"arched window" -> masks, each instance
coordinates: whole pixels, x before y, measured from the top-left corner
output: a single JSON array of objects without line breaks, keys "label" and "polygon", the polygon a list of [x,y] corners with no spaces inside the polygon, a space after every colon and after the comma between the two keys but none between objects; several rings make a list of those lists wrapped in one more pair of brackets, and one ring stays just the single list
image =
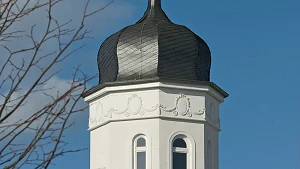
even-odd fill
[{"label": "arched window", "polygon": [[208,140],[207,147],[207,160],[208,164],[207,165],[208,169],[212,169],[213,167],[213,155],[212,144],[210,140]]},{"label": "arched window", "polygon": [[137,136],[134,142],[134,169],[147,169],[147,160],[146,162],[147,156],[147,147],[146,140],[145,136]]},{"label": "arched window", "polygon": [[185,132],[180,131],[176,131],[178,132],[173,133],[170,138],[169,141],[169,159],[170,157],[169,164],[169,169],[195,169],[196,165],[196,155],[195,157],[196,147],[195,142],[192,136]]},{"label": "arched window", "polygon": [[178,138],[174,140],[172,146],[172,160],[173,160],[172,164],[173,168],[171,169],[188,169],[188,148],[186,142],[183,138]]}]

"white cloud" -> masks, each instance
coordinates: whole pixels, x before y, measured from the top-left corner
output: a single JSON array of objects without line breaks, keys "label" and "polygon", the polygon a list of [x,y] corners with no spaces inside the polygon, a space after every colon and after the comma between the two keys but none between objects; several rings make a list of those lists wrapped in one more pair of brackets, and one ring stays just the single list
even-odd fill
[{"label": "white cloud", "polygon": [[[41,92],[37,92],[30,95],[26,100],[27,103],[16,110],[13,115],[8,118],[4,123],[0,124],[0,139],[5,138],[3,137],[9,133],[11,134],[0,142],[0,150],[9,142],[7,141],[13,138],[14,134],[24,128],[26,124],[22,127],[14,131],[16,132],[10,132],[16,127],[7,128],[8,125],[17,123],[20,124],[30,116],[35,113],[46,105],[52,102],[52,99]],[[16,149],[26,148],[27,144],[31,142],[36,135],[36,131],[29,129],[32,128],[37,128],[45,120],[46,114],[41,117],[41,120],[34,121],[29,128],[25,128],[25,130],[15,138],[14,138],[12,143],[5,150],[2,155],[8,153],[13,150]],[[44,92],[49,95],[56,96],[59,91],[59,97],[65,92],[70,89],[70,85],[68,82],[72,80],[62,79],[55,76],[46,83],[39,88],[42,89],[50,89]],[[69,123],[76,122],[75,127],[84,123],[88,123],[87,121],[83,121],[83,119],[86,119],[86,111],[81,113],[76,113],[70,116]],[[51,131],[49,131],[43,136],[48,139],[40,139],[38,145],[39,145],[48,143],[53,138],[47,138],[48,135],[54,138],[58,135],[59,131],[51,134]],[[23,88],[22,92],[15,93],[11,98],[17,98],[23,95],[27,88]],[[44,151],[51,151],[46,149],[51,149],[55,142],[50,143],[42,147]],[[87,106],[82,99],[78,102],[77,107],[80,108]],[[49,128],[54,129],[61,129],[61,124],[54,124]],[[31,149],[37,151],[41,155],[42,153],[39,147]],[[3,157],[4,161],[8,159],[13,156],[9,156]],[[39,157],[34,155],[31,156],[32,160]],[[0,104],[3,103],[3,98],[0,98]],[[67,110],[71,109],[69,104],[66,108]],[[71,133],[70,132],[65,133],[64,136]],[[62,139],[64,142],[66,138],[63,137]],[[56,122],[60,122],[59,118]],[[20,146],[13,146],[18,145]]]},{"label": "white cloud", "polygon": [[[57,77],[53,76],[47,83],[38,88],[41,89],[45,89],[45,91],[41,92],[35,92],[29,95],[27,99],[25,100],[24,105],[19,107],[12,116],[11,116],[6,120],[5,125],[12,124],[13,124],[20,120],[25,120],[33,114],[48,104],[52,102],[51,98],[48,95],[55,97],[62,94],[68,90],[69,88],[70,90],[70,85],[66,79],[61,79]],[[21,86],[23,90],[19,92],[15,92],[11,97],[11,100],[13,100],[22,96],[23,96],[28,89],[27,87]],[[0,98],[0,103],[4,103],[4,98]],[[12,105],[15,103],[11,103],[8,105]],[[43,94],[46,93],[47,95]]]},{"label": "white cloud", "polygon": [[[88,19],[86,23],[87,28],[93,31],[92,36],[97,36],[105,29],[107,29],[118,21],[131,16],[133,9],[131,5],[119,1],[115,1],[114,3]],[[65,0],[53,7],[53,17],[57,19],[61,23],[71,20],[73,21],[65,28],[71,29],[77,27],[83,14],[83,11],[86,0]],[[45,27],[47,20],[47,12],[44,7],[33,12],[28,16],[24,17],[20,22],[13,24],[9,31],[18,30],[23,30],[29,33],[32,26],[35,25],[34,37],[37,39],[45,32]],[[49,97],[47,97],[41,93],[35,93],[30,96],[28,103],[13,116],[13,121],[22,118],[40,108],[43,104],[48,102]],[[13,97],[17,97],[23,95],[26,90],[30,87],[40,73],[39,69],[33,67],[21,85],[22,90],[17,93],[14,93]],[[26,48],[32,44],[29,38],[22,36],[24,37],[17,38],[10,41],[4,42],[0,45],[7,45],[12,51]],[[70,87],[66,79],[61,79],[55,76],[49,80],[47,84],[42,87],[56,86],[49,92],[55,93],[55,90],[64,91]],[[28,65],[29,58],[30,60],[34,52],[28,52],[26,53],[22,53],[13,57],[13,63],[21,66],[23,58]],[[43,54],[57,50],[57,45],[55,41],[50,41],[43,46],[43,51],[39,53],[40,58]],[[48,74],[48,75],[62,68],[67,69],[72,69],[74,65],[80,64],[80,60],[76,60],[71,63],[64,63],[54,67]],[[88,10],[92,11],[103,7],[110,1],[106,0],[92,0]],[[8,56],[8,52],[2,47],[0,47],[0,68],[2,67]],[[0,81],[6,78],[10,73],[13,68],[12,66],[8,66],[0,77]],[[8,83],[0,87],[0,93],[7,94],[10,84]],[[49,59],[40,64],[43,66],[49,64]],[[0,104],[4,99],[0,96]],[[48,1],[46,0],[41,0],[41,3]],[[36,2],[36,0],[32,0],[31,3]],[[23,3],[26,1],[18,1]]]},{"label": "white cloud", "polygon": [[[31,28],[34,25],[34,37],[36,41],[39,41],[45,32],[48,19],[46,6],[30,13],[30,15],[26,16],[20,21],[13,24],[7,32],[24,30],[24,33],[18,34],[22,37],[12,39],[6,42],[1,41],[1,45],[6,45],[11,51],[15,51],[21,49],[32,46],[32,42],[30,38],[26,37],[26,35],[30,34]],[[131,17],[133,12],[133,8],[130,4],[124,3],[119,0],[116,0],[110,5],[94,15],[86,19],[85,25],[86,29],[90,30],[92,32],[88,35],[91,37],[96,37],[102,34],[103,31],[110,28],[120,21]],[[81,19],[83,15],[84,7],[87,0],[63,0],[63,1],[54,6],[52,10],[52,16],[61,24],[71,21],[64,29],[72,29],[76,28],[80,25]],[[108,0],[91,0],[88,10],[89,12],[96,10],[105,6],[111,1]],[[57,50],[58,45],[56,40],[47,42],[43,48],[44,51],[39,54],[48,53],[46,52]],[[8,52],[3,48],[5,47],[0,46],[0,69],[8,56]],[[25,54],[24,53],[15,56],[15,62],[21,64],[21,58],[28,59],[33,55],[29,52]],[[49,0],[40,0],[42,3]],[[37,0],[31,0],[32,3]],[[24,3],[24,1],[20,1],[18,2]],[[82,41],[85,43],[88,41]]]},{"label": "white cloud", "polygon": [[[91,36],[96,37],[102,34],[103,31],[109,29],[121,20],[123,20],[131,17],[133,12],[133,8],[131,5],[124,3],[119,0],[116,1],[100,12],[88,19],[85,26],[90,30],[92,30]],[[81,17],[83,13],[84,3],[87,0],[64,0],[60,5],[55,7],[52,15],[62,23],[71,20],[73,21],[65,28],[71,29],[78,26]],[[3,126],[14,123],[21,120],[24,120],[43,107],[51,101],[51,98],[41,92],[37,92],[31,94],[26,100],[26,104],[18,108],[14,114],[7,119],[5,123],[0,124],[0,131]],[[47,18],[45,9],[39,9],[12,26],[9,31],[18,30],[23,30],[28,33],[33,25],[37,25],[35,27],[34,37],[39,40],[45,30],[45,25]],[[48,82],[38,87],[41,89],[51,89],[46,91],[47,94],[55,96],[59,90],[60,95],[62,94],[70,88],[70,77],[57,75],[52,77]],[[31,68],[28,75],[20,86],[20,91],[16,92],[12,95],[11,99],[24,95],[40,73],[39,69],[35,68]],[[11,41],[1,42],[1,45],[7,45],[12,51],[26,48],[32,44],[29,39],[24,36],[23,37],[12,39]],[[62,68],[67,69],[72,69],[74,65],[80,64],[81,61],[77,59],[70,62],[65,62],[54,67],[48,74],[48,75]],[[14,56],[13,60],[14,64],[18,65],[22,64],[23,58],[28,65],[28,61],[32,56],[32,51]],[[39,52],[39,57],[46,53],[53,51],[57,49],[57,45],[55,41],[50,41],[43,46],[43,51]],[[109,2],[108,0],[92,0],[91,2],[90,10],[101,8]],[[8,52],[4,48],[0,46],[0,71],[8,56]],[[85,112],[84,113],[75,114],[70,120],[80,124],[81,122],[88,123],[87,121],[82,121],[82,117],[87,120]],[[8,66],[0,77],[0,83],[8,76],[13,68],[12,66]],[[28,129],[14,141],[23,140],[30,135],[35,134]],[[0,88],[0,94],[8,95],[10,84],[8,83],[1,87]],[[81,100],[77,105],[77,107],[84,107],[87,105]],[[30,126],[34,129],[39,124],[39,120]],[[4,101],[4,98],[0,96],[0,108]],[[41,65],[46,65],[49,63],[46,59]],[[5,134],[0,132],[0,139]],[[44,2],[49,0],[40,0]]]}]

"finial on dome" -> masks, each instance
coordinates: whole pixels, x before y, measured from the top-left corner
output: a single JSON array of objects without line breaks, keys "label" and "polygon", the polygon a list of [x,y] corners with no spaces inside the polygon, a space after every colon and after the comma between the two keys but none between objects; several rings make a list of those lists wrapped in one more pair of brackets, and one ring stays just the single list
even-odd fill
[{"label": "finial on dome", "polygon": [[144,16],[136,23],[140,23],[145,21],[154,20],[158,22],[164,21],[171,22],[169,18],[167,16],[163,10],[161,6],[161,0],[148,0],[148,4],[147,11],[146,9]]},{"label": "finial on dome", "polygon": [[149,0],[149,6],[154,7],[161,7],[161,0]]}]

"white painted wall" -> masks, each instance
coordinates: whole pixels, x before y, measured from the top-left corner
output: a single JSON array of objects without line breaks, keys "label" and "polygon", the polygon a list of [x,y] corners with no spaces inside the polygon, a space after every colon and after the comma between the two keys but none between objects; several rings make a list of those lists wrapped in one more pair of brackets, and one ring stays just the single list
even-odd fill
[{"label": "white painted wall", "polygon": [[[158,153],[159,147],[159,119],[150,119],[146,120],[127,121],[119,122],[113,122],[106,125],[95,130],[91,131],[91,166],[90,164],[91,169],[96,169],[105,167],[108,169],[133,169],[132,163],[133,161],[132,154],[133,138],[139,134],[143,134],[147,137],[147,141],[148,147],[152,147],[146,152],[150,155],[148,160],[149,164],[149,168],[159,168],[159,157]],[[106,158],[102,159],[101,158],[100,152],[105,154]],[[108,152],[103,152],[100,150],[105,150]],[[102,140],[106,140],[103,143]],[[108,127],[104,126],[110,126]]]},{"label": "white painted wall", "polygon": [[218,169],[218,134],[220,125],[219,122],[219,104],[223,101],[224,97],[210,86],[155,82],[136,85],[107,87],[88,96],[84,99],[90,104],[90,118],[89,129],[91,132],[91,143],[90,147],[91,151],[91,160],[90,169],[133,169],[133,159],[132,154],[133,138],[139,134],[143,134],[147,137],[148,147],[148,169],[170,169],[170,155],[171,151],[170,144],[170,140],[174,133],[186,133],[194,144],[195,159],[193,161],[192,169],[205,169],[206,151],[207,140],[210,138],[213,144],[214,158],[214,167],[211,169]]},{"label": "white painted wall", "polygon": [[160,158],[161,162],[160,165],[160,169],[169,169],[172,162],[171,157],[171,139],[173,135],[179,134],[183,134],[187,136],[190,143],[186,144],[191,144],[191,148],[193,143],[194,145],[195,143],[194,151],[189,154],[190,158],[193,158],[192,166],[195,167],[192,169],[204,169],[204,160],[203,162],[204,156],[204,125],[200,123],[190,122],[181,121],[167,120],[160,120],[160,147],[162,147],[162,149],[160,149]]}]

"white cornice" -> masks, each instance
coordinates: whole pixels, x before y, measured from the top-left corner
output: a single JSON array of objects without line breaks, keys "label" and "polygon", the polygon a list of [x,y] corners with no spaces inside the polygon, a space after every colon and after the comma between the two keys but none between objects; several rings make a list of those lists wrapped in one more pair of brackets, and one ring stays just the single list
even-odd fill
[{"label": "white cornice", "polygon": [[152,82],[148,83],[138,84],[119,86],[109,86],[105,87],[100,90],[96,91],[96,92],[85,97],[85,102],[90,103],[103,96],[112,93],[116,93],[130,91],[137,91],[155,89],[160,89],[164,88],[175,89],[186,90],[195,91],[206,92],[220,102],[224,102],[224,98],[221,93],[214,89],[209,85],[203,85],[187,84],[171,82]]}]

